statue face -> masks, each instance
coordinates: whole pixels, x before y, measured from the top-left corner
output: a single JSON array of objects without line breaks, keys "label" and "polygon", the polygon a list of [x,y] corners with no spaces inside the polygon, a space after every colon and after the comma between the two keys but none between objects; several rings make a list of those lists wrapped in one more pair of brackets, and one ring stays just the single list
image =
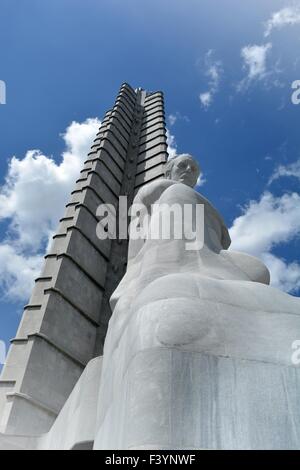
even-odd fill
[{"label": "statue face", "polygon": [[192,157],[185,156],[181,156],[176,158],[171,169],[170,175],[170,179],[183,183],[191,187],[195,187],[200,171],[198,164]]}]

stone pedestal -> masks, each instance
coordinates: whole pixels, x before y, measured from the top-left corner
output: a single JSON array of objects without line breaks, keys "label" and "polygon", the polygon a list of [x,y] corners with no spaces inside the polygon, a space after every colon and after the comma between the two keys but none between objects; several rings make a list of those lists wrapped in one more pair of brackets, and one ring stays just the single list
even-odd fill
[{"label": "stone pedestal", "polygon": [[[128,323],[121,339],[108,359],[111,366],[102,377],[103,389],[99,399],[99,409],[103,405],[107,411],[99,414],[95,445],[95,449],[300,449],[300,416],[299,405],[300,383],[300,368],[291,363],[292,344],[300,330],[299,300],[264,285],[249,282],[204,280],[197,276],[169,275],[154,282],[148,288],[154,295],[154,299],[145,305],[138,307]],[[140,303],[144,302],[147,296],[145,291]]]}]

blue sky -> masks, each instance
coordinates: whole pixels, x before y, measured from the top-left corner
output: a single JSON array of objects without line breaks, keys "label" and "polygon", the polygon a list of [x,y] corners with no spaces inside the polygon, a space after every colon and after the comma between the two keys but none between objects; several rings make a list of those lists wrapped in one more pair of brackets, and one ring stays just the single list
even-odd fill
[{"label": "blue sky", "polygon": [[262,258],[271,269],[274,285],[300,296],[299,236],[300,228],[300,161],[299,130],[300,106],[291,103],[292,82],[300,79],[300,1],[254,0],[233,1],[200,0],[43,0],[0,0],[0,80],[5,81],[7,89],[6,104],[0,107],[0,338],[7,343],[15,334],[34,274],[39,270],[41,256],[56,225],[93,135],[105,111],[110,108],[121,83],[127,81],[134,87],[141,86],[149,91],[164,90],[167,124],[178,153],[189,152],[199,159],[205,182],[199,189],[221,212],[232,234],[233,248],[246,251]]}]

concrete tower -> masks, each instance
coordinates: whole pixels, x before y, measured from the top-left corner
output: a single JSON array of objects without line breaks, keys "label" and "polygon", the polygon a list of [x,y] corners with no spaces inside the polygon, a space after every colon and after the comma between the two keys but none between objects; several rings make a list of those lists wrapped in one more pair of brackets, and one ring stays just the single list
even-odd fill
[{"label": "concrete tower", "polygon": [[48,431],[58,415],[88,362],[94,357],[101,355],[109,318],[111,314],[108,299],[120,281],[126,269],[128,240],[100,240],[96,234],[96,227],[99,222],[96,212],[100,203],[111,203],[118,209],[118,199],[120,195],[127,195],[129,205],[137,190],[149,181],[162,177],[164,164],[167,159],[167,150],[163,94],[159,92],[149,93],[141,89],[134,90],[126,83],[121,86],[113,108],[106,113],[75,187],[60,223],[49,253],[45,257],[45,262],[40,277],[36,279],[32,295],[23,315],[17,334],[12,343],[0,381],[0,432],[18,435],[39,435]]}]

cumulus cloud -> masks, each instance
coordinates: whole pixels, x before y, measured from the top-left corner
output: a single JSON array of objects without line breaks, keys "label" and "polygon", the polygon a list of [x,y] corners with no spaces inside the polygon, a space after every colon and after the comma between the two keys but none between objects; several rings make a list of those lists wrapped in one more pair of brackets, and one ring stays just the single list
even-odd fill
[{"label": "cumulus cloud", "polygon": [[262,258],[263,262],[267,265],[271,274],[271,284],[276,287],[284,291],[292,293],[299,291],[300,287],[300,264],[295,261],[290,263],[288,263],[283,259],[276,256],[271,253],[263,253]]},{"label": "cumulus cloud", "polygon": [[55,230],[59,219],[62,215],[68,197],[79,174],[94,137],[101,123],[98,119],[88,119],[82,123],[72,122],[61,136],[65,143],[65,149],[58,163],[51,157],[45,155],[39,150],[29,150],[22,159],[13,156],[10,161],[4,185],[0,188],[0,222],[8,222],[8,227],[4,239],[0,244],[0,287],[7,296],[15,300],[24,300],[29,296],[34,279],[40,271],[42,256],[44,250]]},{"label": "cumulus cloud", "polygon": [[26,301],[28,298],[32,289],[34,279],[39,275],[42,265],[43,258],[41,254],[32,255],[28,255],[10,243],[0,243],[0,281],[1,289],[10,300],[22,300]]},{"label": "cumulus cloud", "polygon": [[214,58],[214,51],[211,49],[206,53],[204,61],[205,75],[208,79],[208,90],[204,91],[205,92],[200,93],[199,98],[202,105],[206,110],[212,103],[215,95],[218,92],[223,71],[222,62]]},{"label": "cumulus cloud", "polygon": [[271,284],[276,287],[291,292],[297,291],[300,287],[300,265],[296,261],[289,263],[273,254],[272,249],[281,244],[290,242],[300,236],[300,196],[298,193],[286,194],[280,197],[276,197],[269,192],[264,192],[259,201],[251,201],[243,210],[243,214],[235,219],[230,230],[230,235],[232,239],[231,249],[248,253],[258,257],[267,265],[271,273]]},{"label": "cumulus cloud", "polygon": [[289,6],[282,9],[272,14],[271,18],[266,22],[264,36],[268,37],[274,29],[281,29],[286,26],[300,24],[300,6]]},{"label": "cumulus cloud", "polygon": [[168,146],[167,151],[169,155],[169,159],[173,158],[176,154],[177,156],[177,146],[175,136],[171,134],[169,130],[167,128],[166,136],[167,134],[167,142]]},{"label": "cumulus cloud", "polygon": [[299,179],[300,181],[300,159],[297,161],[287,165],[279,165],[275,170],[271,176],[268,184],[270,184],[275,180],[276,180],[281,177],[294,177]]}]

